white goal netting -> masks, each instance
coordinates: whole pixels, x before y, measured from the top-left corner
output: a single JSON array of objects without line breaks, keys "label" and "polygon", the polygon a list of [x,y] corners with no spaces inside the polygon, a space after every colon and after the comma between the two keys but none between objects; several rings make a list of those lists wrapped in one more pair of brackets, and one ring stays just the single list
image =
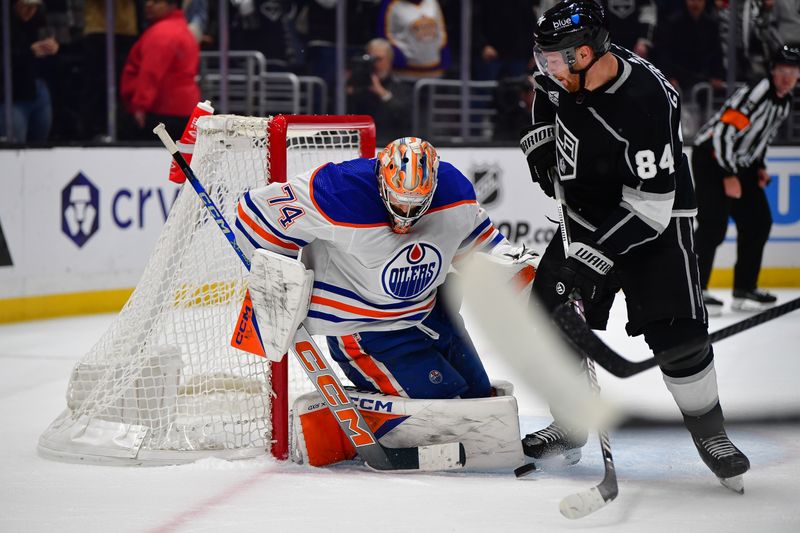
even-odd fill
[{"label": "white goal netting", "polygon": [[[289,378],[291,391],[275,390],[269,362],[229,346],[246,290],[247,272],[188,182],[181,190],[141,278],[128,302],[105,334],[73,368],[67,391],[67,407],[39,438],[39,453],[55,459],[132,464],[170,464],[192,461],[202,457],[244,458],[262,454],[286,434],[273,429],[274,409],[272,399],[279,395],[294,395],[306,387],[300,374]],[[288,177],[327,162],[351,159],[374,151],[374,135],[371,146],[364,145],[363,120],[349,124],[346,118],[306,117],[296,127],[274,128],[273,118],[216,116],[200,119],[192,167],[208,193],[230,225],[236,220],[235,208],[243,191],[286,178],[270,174],[272,168],[284,169]]]}]

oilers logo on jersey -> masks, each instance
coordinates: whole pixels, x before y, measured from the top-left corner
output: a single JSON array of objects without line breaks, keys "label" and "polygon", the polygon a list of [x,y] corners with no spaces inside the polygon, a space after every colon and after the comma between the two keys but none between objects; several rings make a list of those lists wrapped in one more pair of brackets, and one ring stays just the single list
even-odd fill
[{"label": "oilers logo on jersey", "polygon": [[442,266],[442,257],[440,252],[434,245],[424,242],[415,242],[404,247],[387,263],[382,272],[382,283],[385,293],[399,299],[411,299],[419,296],[429,289],[441,270]]}]

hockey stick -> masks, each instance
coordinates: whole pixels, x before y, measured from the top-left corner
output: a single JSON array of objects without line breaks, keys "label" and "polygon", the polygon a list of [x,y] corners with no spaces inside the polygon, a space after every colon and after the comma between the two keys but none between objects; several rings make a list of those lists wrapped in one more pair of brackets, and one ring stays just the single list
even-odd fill
[{"label": "hockey stick", "polygon": [[582,354],[588,355],[609,372],[617,377],[626,378],[637,374],[657,365],[657,361],[671,362],[701,350],[710,343],[719,341],[747,330],[800,308],[800,297],[773,307],[712,333],[705,339],[688,342],[661,352],[657,356],[641,361],[635,362],[627,359],[609,347],[566,305],[558,307],[553,314],[553,319],[557,326],[562,330],[567,341]]},{"label": "hockey stick", "polygon": [[[405,448],[387,448],[380,444],[363,417],[344,390],[338,377],[331,369],[312,337],[301,323],[295,335],[293,351],[300,365],[325,401],[349,441],[368,466],[376,470],[440,470],[463,467],[466,459],[463,444],[455,443]],[[246,268],[250,270],[251,262],[237,244],[231,228],[179,151],[162,123],[152,130],[157,135],[201,199],[214,220]]]},{"label": "hockey stick", "polygon": [[[604,476],[601,482],[597,485],[588,489],[569,495],[562,499],[559,505],[559,509],[562,515],[570,519],[580,518],[596,511],[615,499],[618,494],[618,483],[607,430],[601,429],[598,433],[604,466]],[[554,179],[554,190],[557,202],[557,206],[565,257],[568,251],[570,240],[568,221],[565,214],[565,203],[562,186],[558,179]],[[574,289],[564,307],[570,307],[575,318],[585,324],[582,304],[578,290]],[[597,379],[594,363],[591,357],[585,357],[584,361],[587,370],[590,386],[594,394],[599,398],[600,388]]]}]

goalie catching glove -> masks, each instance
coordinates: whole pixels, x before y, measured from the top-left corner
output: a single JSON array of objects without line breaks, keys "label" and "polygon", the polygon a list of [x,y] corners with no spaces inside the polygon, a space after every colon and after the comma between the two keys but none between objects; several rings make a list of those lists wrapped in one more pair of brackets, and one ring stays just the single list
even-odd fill
[{"label": "goalie catching glove", "polygon": [[555,198],[553,180],[556,173],[556,153],[555,128],[553,124],[538,122],[521,132],[520,147],[526,156],[532,180],[538,184],[547,196]]},{"label": "goalie catching glove", "polygon": [[565,301],[569,298],[573,290],[577,289],[581,297],[591,302],[596,302],[602,299],[607,276],[613,267],[615,263],[596,247],[580,242],[574,242],[569,245],[566,259],[559,271],[558,278],[555,288],[557,295]]}]

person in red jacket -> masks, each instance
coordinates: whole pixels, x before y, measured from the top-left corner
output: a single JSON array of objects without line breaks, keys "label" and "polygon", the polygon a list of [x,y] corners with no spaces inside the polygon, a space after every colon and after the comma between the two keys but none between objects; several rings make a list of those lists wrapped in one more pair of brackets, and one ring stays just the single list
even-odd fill
[{"label": "person in red jacket", "polygon": [[145,16],[150,25],[140,37],[129,54],[122,73],[120,88],[122,100],[133,121],[129,137],[151,139],[151,129],[159,122],[165,123],[168,132],[174,137],[180,136],[195,106],[200,99],[200,91],[195,79],[198,73],[199,57],[199,46],[189,29],[182,10],[178,6],[179,0],[147,0],[145,4]]}]

